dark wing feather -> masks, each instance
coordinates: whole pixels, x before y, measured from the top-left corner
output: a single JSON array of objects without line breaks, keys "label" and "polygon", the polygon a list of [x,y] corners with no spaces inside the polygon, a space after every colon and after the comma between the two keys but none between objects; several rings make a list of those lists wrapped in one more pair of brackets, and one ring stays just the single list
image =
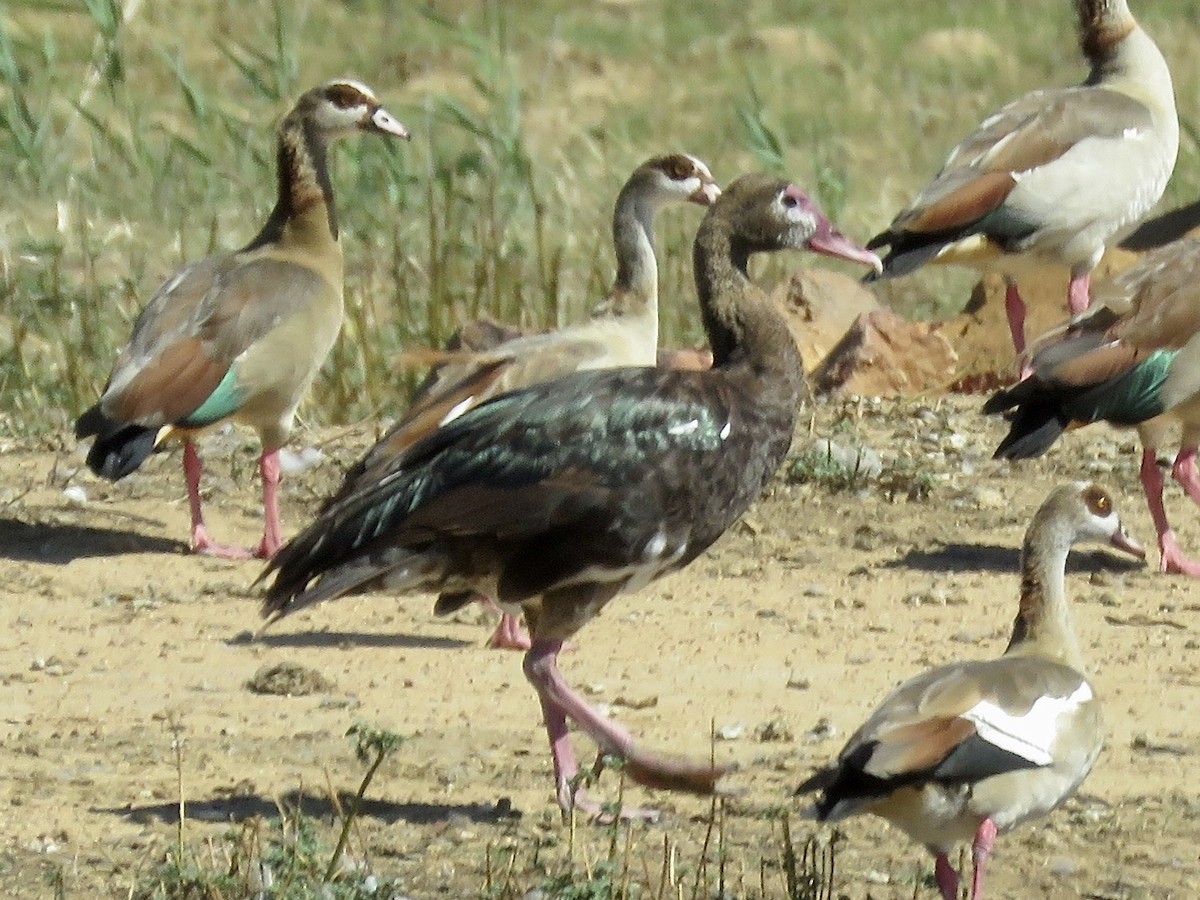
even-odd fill
[{"label": "dark wing feather", "polygon": [[[482,547],[497,560],[494,573],[507,600],[520,601],[594,566],[637,565],[650,540],[661,532],[666,542],[665,556],[681,566],[715,540],[756,498],[786,452],[788,438],[770,439],[768,452],[761,453],[762,424],[731,420],[736,383],[718,374],[634,368],[585,372],[495,398],[468,412],[368,472],[275,557],[265,574],[277,573],[265,603],[268,614],[286,610],[313,581],[389,546],[411,554],[438,551],[451,561],[444,582],[473,550]],[[765,431],[790,437],[791,406]]]}]

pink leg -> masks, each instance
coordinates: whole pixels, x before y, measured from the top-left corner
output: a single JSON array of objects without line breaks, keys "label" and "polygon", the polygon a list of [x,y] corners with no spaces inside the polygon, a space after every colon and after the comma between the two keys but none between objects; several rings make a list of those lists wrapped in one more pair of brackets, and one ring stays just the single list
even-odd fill
[{"label": "pink leg", "polygon": [[[1200,565],[1188,560],[1179,547],[1176,537],[1169,524],[1163,500],[1163,476],[1157,465],[1155,448],[1148,447],[1143,450],[1140,476],[1148,507],[1157,532],[1161,557],[1160,571],[1172,574],[1181,574],[1200,578]],[[1173,469],[1176,478],[1195,478],[1194,450],[1189,464],[1184,452],[1180,452]],[[1185,488],[1192,497],[1190,488],[1185,484]]]},{"label": "pink leg", "polygon": [[1025,336],[1025,327],[1026,309],[1015,280],[1008,278],[1006,282],[1005,307],[1015,352],[1019,355],[1024,353],[1026,345]]},{"label": "pink leg", "polygon": [[[1181,449],[1172,467],[1172,475],[1193,502],[1200,506],[1200,476],[1196,469],[1197,447]],[[1200,565],[1185,559],[1175,540],[1175,534],[1168,530],[1171,540],[1171,568],[1166,571],[1200,578]],[[1168,558],[1164,552],[1164,561]]]},{"label": "pink leg", "polygon": [[493,598],[480,593],[479,600],[500,615],[500,620],[494,632],[487,642],[486,646],[492,649],[505,649],[523,651],[528,651],[531,647],[531,640],[522,628],[518,617],[504,611]]},{"label": "pink leg", "polygon": [[959,875],[949,861],[946,853],[941,853],[936,856],[935,867],[935,878],[942,896],[943,900],[958,900],[959,880]]},{"label": "pink leg", "polygon": [[281,475],[278,449],[268,452],[263,452],[260,458],[260,472],[262,484],[264,513],[264,535],[259,545],[252,554],[259,559],[271,559],[283,545],[282,528],[278,507],[278,487]]},{"label": "pink leg", "polygon": [[982,888],[985,866],[994,846],[998,831],[993,821],[989,818],[984,820],[977,831],[972,850],[973,871],[971,895],[971,900],[982,900],[983,896]]},{"label": "pink leg", "polygon": [[192,440],[184,440],[184,466],[191,517],[191,548],[194,553],[228,559],[249,559],[251,554],[239,548],[227,547],[217,544],[210,538],[203,518],[200,491],[200,481],[203,471],[203,466]]},{"label": "pink leg", "polygon": [[1085,311],[1090,306],[1090,271],[1079,275],[1072,275],[1068,290],[1068,303],[1071,315],[1075,316]]},{"label": "pink leg", "polygon": [[[581,796],[578,790],[572,797],[571,782],[578,770],[567,739],[566,719],[573,720],[598,746],[602,753],[609,753],[624,760],[626,773],[635,781],[646,786],[704,794],[715,794],[719,780],[729,769],[664,758],[637,748],[631,733],[613,721],[602,716],[568,685],[556,667],[556,658],[563,644],[558,640],[535,639],[524,661],[525,674],[536,690],[542,705],[554,760],[558,799],[564,809],[580,805]],[[657,815],[651,810],[621,810],[622,817],[649,818]]]}]

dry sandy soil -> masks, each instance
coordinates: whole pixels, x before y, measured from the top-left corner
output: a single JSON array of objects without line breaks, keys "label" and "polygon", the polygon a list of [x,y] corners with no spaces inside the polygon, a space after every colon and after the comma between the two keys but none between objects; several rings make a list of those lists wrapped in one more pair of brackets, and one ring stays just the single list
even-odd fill
[{"label": "dry sandy soil", "polygon": [[[430,599],[372,596],[339,600],[284,621],[257,641],[256,564],[198,559],[185,554],[186,514],[178,455],[161,456],[118,486],[96,482],[71,444],[8,440],[0,457],[0,755],[0,896],[121,896],[174,845],[180,789],[172,740],[182,737],[182,792],[189,804],[185,840],[217,859],[230,823],[298,804],[321,821],[330,819],[330,791],[354,791],[363,771],[343,733],[356,721],[386,727],[408,738],[373,781],[353,851],[415,898],[481,896],[491,850],[494,871],[512,863],[509,891],[518,896],[553,872],[581,871],[608,851],[607,830],[581,826],[574,849],[552,803],[549,761],[533,692],[522,679],[519,656],[483,647],[492,622],[480,608],[448,621],[432,618]],[[1047,460],[1014,466],[987,459],[1003,427],[978,417],[976,397],[935,402],[818,405],[796,444],[822,433],[865,442],[884,456],[884,481],[853,492],[782,481],[715,548],[684,572],[616,602],[584,631],[562,663],[565,674],[654,747],[738,764],[724,818],[730,896],[757,896],[764,870],[768,896],[782,896],[775,809],[792,809],[792,786],[831,754],[892,685],[930,664],[1000,653],[1016,601],[1017,548],[1028,517],[1055,482],[1095,475],[1113,486],[1131,530],[1151,546],[1154,537],[1137,488],[1133,436],[1096,429],[1069,435]],[[1091,548],[1072,555],[1068,588],[1108,721],[1108,745],[1081,795],[1051,817],[1001,839],[990,878],[994,898],[1194,898],[1200,895],[1199,719],[1193,714],[1200,675],[1200,596],[1192,583],[1158,574],[1149,567]],[[932,898],[929,857],[883,823],[859,818],[846,824],[837,859],[837,893],[853,898]],[[217,538],[252,543],[260,526],[253,444],[242,434],[208,438],[210,523]],[[659,805],[663,823],[633,828],[628,855],[634,876],[657,872],[665,838],[678,847],[681,868],[696,867],[710,801],[627,789],[626,801]],[[295,530],[372,436],[364,429],[298,435],[324,452],[323,462],[286,482],[284,524]],[[319,672],[331,685],[308,696],[256,695],[245,686],[260,667],[285,661]],[[1200,554],[1200,518],[1177,490],[1168,496],[1184,544]],[[906,497],[907,477],[892,477],[901,455],[935,482],[927,500]],[[606,774],[598,792],[615,797],[616,776]],[[709,742],[712,725],[729,739]],[[810,831],[792,815],[795,835]]]}]

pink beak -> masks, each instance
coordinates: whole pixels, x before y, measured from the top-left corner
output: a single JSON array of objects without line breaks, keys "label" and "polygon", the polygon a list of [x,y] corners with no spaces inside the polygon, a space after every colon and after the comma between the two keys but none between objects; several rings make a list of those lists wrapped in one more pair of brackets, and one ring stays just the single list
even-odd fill
[{"label": "pink beak", "polygon": [[809,240],[807,245],[812,251],[832,257],[865,264],[872,267],[876,273],[880,274],[884,271],[882,261],[874,252],[858,246],[846,238],[826,220],[822,219],[818,224],[817,232]]},{"label": "pink beak", "polygon": [[1145,549],[1127,533],[1122,524],[1113,535],[1110,542],[1113,547],[1123,551],[1139,559],[1144,559],[1146,555]]}]

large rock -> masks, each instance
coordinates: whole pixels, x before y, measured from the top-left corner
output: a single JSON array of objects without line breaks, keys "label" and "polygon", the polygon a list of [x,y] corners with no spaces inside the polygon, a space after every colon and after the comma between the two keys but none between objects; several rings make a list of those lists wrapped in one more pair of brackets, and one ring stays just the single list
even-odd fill
[{"label": "large rock", "polygon": [[860,315],[847,332],[822,361],[810,379],[815,394],[854,394],[862,396],[908,396],[931,390],[940,390],[953,380],[959,358],[943,333],[941,323],[910,322],[885,309],[877,309]]},{"label": "large rock", "polygon": [[875,294],[851,277],[838,272],[822,269],[810,269],[796,272],[773,291],[773,298],[784,314],[794,338],[802,354],[806,370],[811,373],[860,316],[881,308]]},{"label": "large rock", "polygon": [[[1016,358],[1005,309],[1006,282],[999,274],[988,274],[978,282],[963,313],[945,321],[943,331],[959,356],[959,368],[954,382],[957,388],[969,390],[987,390],[1016,376]],[[1020,292],[1026,308],[1026,337],[1030,342],[1051,328],[1065,321],[1069,314],[1066,302],[1069,274],[1065,269],[1047,269],[1023,274],[1019,280]],[[1111,248],[1093,274],[1093,284],[1122,270],[1138,259],[1138,255],[1118,248]]]}]

